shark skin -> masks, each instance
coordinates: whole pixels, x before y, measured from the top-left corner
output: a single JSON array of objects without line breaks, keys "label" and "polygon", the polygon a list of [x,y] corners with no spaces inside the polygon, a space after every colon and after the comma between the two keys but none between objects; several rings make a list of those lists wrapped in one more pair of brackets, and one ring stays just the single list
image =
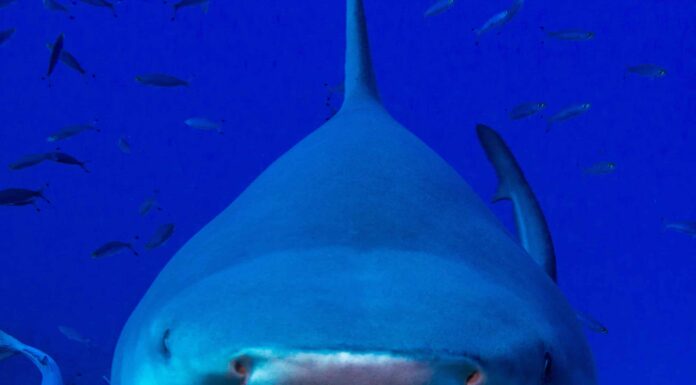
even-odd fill
[{"label": "shark skin", "polygon": [[127,322],[115,350],[111,380],[114,385],[373,385],[482,385],[596,385],[592,355],[573,311],[560,291],[510,235],[456,171],[387,113],[380,103],[371,61],[362,0],[347,0],[345,102],[336,115],[274,162],[228,207],[182,247],[160,273]]},{"label": "shark skin", "polygon": [[55,361],[47,354],[33,347],[24,344],[15,338],[0,330],[0,361],[13,355],[18,354],[22,354],[27,358],[38,368],[41,373],[42,377],[41,385],[63,385],[61,373],[59,368]]}]

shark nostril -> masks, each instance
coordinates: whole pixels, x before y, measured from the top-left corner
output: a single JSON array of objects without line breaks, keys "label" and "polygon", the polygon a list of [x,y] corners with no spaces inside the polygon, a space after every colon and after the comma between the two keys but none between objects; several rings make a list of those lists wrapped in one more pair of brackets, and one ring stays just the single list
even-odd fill
[{"label": "shark nostril", "polygon": [[467,377],[466,384],[467,385],[479,385],[483,384],[483,375],[478,371],[474,371]]}]

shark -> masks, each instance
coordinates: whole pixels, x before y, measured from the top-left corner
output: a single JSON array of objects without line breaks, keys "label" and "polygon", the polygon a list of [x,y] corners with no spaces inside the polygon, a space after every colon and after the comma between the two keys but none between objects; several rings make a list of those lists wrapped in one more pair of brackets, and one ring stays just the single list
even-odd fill
[{"label": "shark", "polygon": [[115,385],[493,385],[596,385],[593,356],[576,315],[557,285],[512,236],[467,183],[443,158],[390,116],[382,104],[373,70],[363,0],[347,0],[344,102],[335,115],[276,160],[224,210],[198,232],[166,264],[126,322],[114,352],[110,381]]},{"label": "shark", "polygon": [[[547,274],[554,282],[558,282],[556,263],[556,255],[549,226],[538,200],[527,180],[516,158],[500,134],[493,129],[480,123],[476,128],[477,134],[482,147],[493,167],[498,178],[498,190],[492,199],[493,203],[505,200],[511,200],[513,207],[513,211],[518,238],[522,246],[532,258]],[[590,330],[602,334],[608,334],[608,328],[588,314],[576,310],[576,315],[579,321]]]},{"label": "shark", "polygon": [[0,329],[0,362],[4,359],[8,358],[17,354],[22,354],[27,358],[38,368],[41,373],[42,377],[41,385],[63,385],[62,377],[59,366],[49,355],[36,348],[26,345]]}]

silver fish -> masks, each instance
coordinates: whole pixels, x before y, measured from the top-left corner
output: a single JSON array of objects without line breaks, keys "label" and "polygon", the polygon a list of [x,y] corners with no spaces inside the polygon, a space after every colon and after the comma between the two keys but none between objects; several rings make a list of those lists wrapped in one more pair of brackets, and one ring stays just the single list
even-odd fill
[{"label": "silver fish", "polygon": [[546,32],[546,35],[552,38],[561,40],[574,41],[585,41],[593,39],[595,37],[595,33],[590,31],[570,30],[560,30],[558,31],[550,31]]},{"label": "silver fish", "polygon": [[61,33],[56,39],[52,46],[50,55],[49,64],[47,72],[46,77],[49,77],[52,73],[60,57],[63,48],[64,40],[64,34]]},{"label": "silver fish", "polygon": [[591,108],[591,103],[583,103],[581,104],[573,105],[564,109],[552,116],[547,119],[548,126],[549,130],[553,123],[567,120],[585,113]]},{"label": "silver fish", "polygon": [[37,154],[29,154],[10,164],[9,167],[12,170],[19,170],[31,167],[39,164],[49,159],[50,155],[49,153],[39,153]]},{"label": "silver fish", "polygon": [[34,205],[36,200],[40,198],[49,203],[51,202],[45,197],[44,192],[45,187],[38,190],[34,190],[18,188],[11,188],[0,190],[0,205],[11,206],[17,206]]},{"label": "silver fish", "polygon": [[55,0],[43,0],[43,4],[46,9],[53,11],[65,12],[69,12],[68,8],[66,7],[62,4]]},{"label": "silver fish", "polygon": [[599,175],[603,175],[613,173],[616,169],[616,163],[608,161],[599,162],[592,165],[584,169],[585,174]]},{"label": "silver fish", "polygon": [[424,15],[426,17],[428,17],[440,14],[446,11],[451,8],[454,4],[455,0],[438,0],[427,9]]},{"label": "silver fish", "polygon": [[222,133],[221,124],[217,122],[210,120],[206,118],[199,117],[190,118],[185,120],[185,124],[192,128],[203,130],[213,130],[219,132],[217,133]]},{"label": "silver fish", "polygon": [[114,4],[104,0],[78,0],[83,3],[97,7],[107,8],[111,10],[114,16],[116,16],[116,11],[114,5]]},{"label": "silver fish", "polygon": [[159,226],[145,246],[146,249],[153,249],[158,247],[164,244],[173,234],[175,228],[175,224],[170,223]]},{"label": "silver fish", "polygon": [[4,44],[6,41],[10,39],[15,32],[16,30],[15,28],[12,28],[8,29],[0,31],[0,45]]},{"label": "silver fish", "polygon": [[671,222],[667,222],[663,225],[665,229],[686,234],[696,238],[696,221],[673,221]]},{"label": "silver fish", "polygon": [[140,255],[131,244],[126,242],[116,241],[110,241],[100,246],[91,253],[92,258],[96,259],[114,255],[126,250],[130,250],[135,256]]},{"label": "silver fish", "polygon": [[[80,73],[81,74],[85,74],[86,70],[82,67],[78,60],[69,52],[64,49],[61,52],[59,59],[62,63]],[[50,50],[52,48],[52,44],[48,43],[47,46]]]},{"label": "silver fish", "polygon": [[167,87],[188,86],[189,84],[188,82],[178,78],[169,75],[157,73],[152,73],[148,74],[142,74],[135,77],[135,80],[140,83],[145,85],[161,87]]},{"label": "silver fish", "polygon": [[54,133],[48,136],[46,140],[49,142],[54,142],[72,137],[86,131],[93,130],[99,132],[101,131],[93,124],[79,124],[75,125],[66,126]]},{"label": "silver fish", "polygon": [[159,209],[157,201],[157,192],[155,192],[155,194],[147,199],[140,205],[139,209],[139,213],[142,217],[143,216],[147,215],[154,207],[158,207],[158,209]]},{"label": "silver fish", "polygon": [[546,104],[542,102],[533,102],[531,103],[524,103],[513,107],[509,114],[509,117],[514,120],[525,118],[540,112],[546,108]]},{"label": "silver fish", "polygon": [[650,64],[639,64],[641,65],[629,66],[627,67],[627,71],[638,75],[650,78],[659,78],[663,77],[668,73],[665,69],[656,65]]},{"label": "silver fish", "polygon": [[129,143],[126,138],[122,136],[123,137],[120,137],[117,143],[118,148],[125,154],[130,154],[131,152],[131,148]]},{"label": "silver fish", "polygon": [[91,340],[82,336],[81,334],[74,329],[66,326],[58,326],[58,330],[68,339],[72,341],[80,343],[84,345],[91,345]]},{"label": "silver fish", "polygon": [[523,0],[518,0],[508,9],[500,12],[492,17],[480,28],[475,30],[475,33],[479,36],[495,28],[501,27],[506,24],[518,13],[521,8],[523,4]]},{"label": "silver fish", "polygon": [[89,173],[90,171],[85,165],[86,162],[81,161],[70,155],[59,151],[55,151],[49,153],[48,159],[58,163],[70,165],[74,165],[78,166],[84,170],[85,172]]},{"label": "silver fish", "polygon": [[174,11],[174,18],[179,9],[186,7],[195,6],[200,5],[204,13],[207,13],[209,5],[209,0],[180,0],[173,5]]}]

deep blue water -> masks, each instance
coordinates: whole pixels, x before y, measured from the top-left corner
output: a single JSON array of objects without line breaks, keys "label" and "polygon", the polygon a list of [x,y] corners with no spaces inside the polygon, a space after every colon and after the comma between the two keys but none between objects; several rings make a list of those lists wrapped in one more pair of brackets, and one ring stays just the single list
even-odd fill
[{"label": "deep blue water", "polygon": [[[49,182],[46,195],[52,203],[39,202],[40,213],[30,207],[0,207],[0,329],[51,354],[61,366],[67,384],[99,384],[109,372],[113,350],[123,324],[160,269],[183,244],[234,199],[270,163],[322,123],[329,114],[326,84],[342,82],[345,14],[343,1],[212,1],[207,15],[197,8],[182,9],[173,22],[171,8],[160,1],[125,0],[116,6],[117,14],[81,3],[68,5],[74,18],[44,9],[40,0],[20,0],[0,10],[0,29],[15,27],[17,32],[0,47],[0,189],[11,187],[37,188]],[[601,384],[689,384],[696,355],[696,238],[662,229],[665,220],[696,220],[694,200],[696,159],[696,1],[529,0],[509,24],[477,40],[472,30],[509,5],[509,0],[459,1],[447,13],[424,19],[430,1],[365,0],[375,68],[384,104],[395,117],[449,162],[485,200],[494,194],[496,178],[475,137],[475,123],[486,123],[501,132],[520,162],[545,211],[557,246],[559,284],[573,305],[593,315],[610,329],[607,335],[588,333]],[[4,166],[26,154],[55,149],[44,137],[64,126],[96,120],[101,132],[88,132],[59,143],[60,149],[86,161],[91,173],[52,162],[16,172]],[[158,225],[174,222],[177,230],[166,246],[146,252],[136,240],[141,256],[123,254],[95,261],[89,253],[102,243],[114,239],[148,238]],[[66,47],[89,72],[83,76],[59,63],[49,82],[43,79],[50,55],[45,46],[63,32]],[[0,385],[39,384],[39,374],[25,359],[0,361]],[[168,73],[190,81],[189,88],[159,89],[136,84],[134,76],[148,72]],[[573,103],[591,102],[590,112],[546,130],[544,117]],[[597,36],[588,42],[565,42],[546,38],[540,28],[593,30]],[[516,103],[538,100],[549,104],[543,115],[513,122],[506,114]],[[182,123],[193,115],[223,120],[224,135],[194,130]],[[626,65],[653,63],[668,69],[665,78],[653,79],[626,74]],[[157,189],[162,210],[141,218],[137,207]],[[608,175],[589,175],[582,170],[599,161],[616,162],[616,171]],[[94,342],[89,347],[66,339],[56,327],[70,326]],[[490,205],[514,231],[509,203]],[[120,136],[127,136],[133,153],[124,155],[115,144]]]}]

